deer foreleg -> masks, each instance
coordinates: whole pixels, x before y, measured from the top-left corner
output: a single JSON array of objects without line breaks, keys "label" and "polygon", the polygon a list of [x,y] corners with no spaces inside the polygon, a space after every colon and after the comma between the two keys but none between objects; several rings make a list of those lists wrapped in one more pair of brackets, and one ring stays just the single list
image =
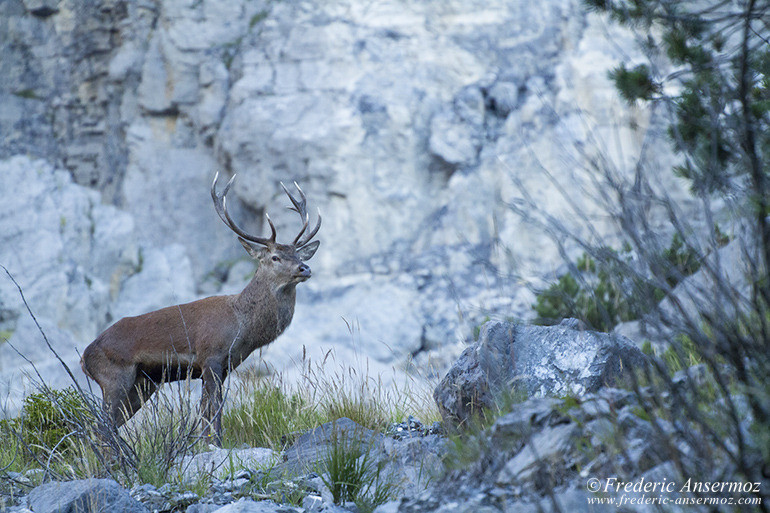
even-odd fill
[{"label": "deer foreleg", "polygon": [[[225,376],[224,366],[217,364],[209,364],[204,368],[201,376],[203,381],[201,404],[201,409],[204,420],[204,427],[203,434],[204,438],[212,438],[211,442],[218,446],[221,445],[221,418],[223,402],[223,398],[222,389]],[[211,432],[213,428],[213,436]]]}]

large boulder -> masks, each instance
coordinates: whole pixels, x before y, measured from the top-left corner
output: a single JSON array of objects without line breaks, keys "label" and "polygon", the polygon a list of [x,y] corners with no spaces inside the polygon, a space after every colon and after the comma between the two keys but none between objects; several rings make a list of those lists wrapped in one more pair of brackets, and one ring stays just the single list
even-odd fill
[{"label": "large boulder", "polygon": [[131,497],[129,493],[116,482],[108,479],[87,479],[75,481],[46,483],[33,489],[27,499],[28,507],[36,513],[86,513],[106,511],[118,511],[128,513],[148,513],[148,509]]},{"label": "large boulder", "polygon": [[279,455],[269,448],[256,447],[240,449],[217,449],[186,457],[180,463],[179,469],[185,480],[192,481],[202,474],[219,475],[227,473],[233,468],[255,468],[268,467],[279,459]]},{"label": "large boulder", "polygon": [[568,320],[557,326],[529,326],[508,322],[488,322],[482,328],[478,341],[466,349],[435,389],[434,396],[444,420],[453,424],[464,423],[487,408],[494,407],[506,394],[514,390],[527,395],[581,395],[598,390],[602,386],[613,382],[622,375],[624,370],[642,364],[645,356],[631,341],[621,336],[582,330],[576,320]]}]

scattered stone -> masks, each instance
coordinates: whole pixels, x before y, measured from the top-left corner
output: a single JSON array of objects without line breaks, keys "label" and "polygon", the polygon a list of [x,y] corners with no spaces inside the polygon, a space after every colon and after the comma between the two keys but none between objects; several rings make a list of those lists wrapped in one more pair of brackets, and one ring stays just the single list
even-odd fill
[{"label": "scattered stone", "polygon": [[252,477],[252,471],[248,469],[241,469],[237,471],[236,471],[233,477],[233,479],[238,480],[243,480],[241,479],[250,480]]},{"label": "scattered stone", "polygon": [[6,475],[8,479],[12,481],[16,485],[27,486],[31,484],[31,480],[26,475],[16,472],[8,472]]},{"label": "scattered stone", "polygon": [[556,492],[553,499],[545,498],[541,500],[538,511],[546,511],[552,508],[555,501],[561,511],[565,512],[578,511],[589,511],[592,513],[614,513],[619,510],[614,505],[606,504],[591,504],[589,507],[588,498],[592,496],[583,489],[569,489],[571,490],[559,491]]},{"label": "scattered stone", "polygon": [[28,470],[24,473],[25,477],[38,482],[42,479],[45,474],[45,470],[38,468],[33,468]]},{"label": "scattered stone", "polygon": [[199,502],[191,505],[187,508],[185,513],[212,513],[222,507],[219,504]]},{"label": "scattered stone", "polygon": [[557,411],[557,407],[561,402],[556,398],[534,398],[514,406],[512,411],[498,418],[490,428],[490,435],[494,443],[504,446],[510,444],[512,440],[517,442],[543,426],[549,426],[563,420],[564,416]]},{"label": "scattered stone", "polygon": [[375,509],[373,513],[398,513],[399,509],[399,505],[401,504],[401,500],[393,500],[379,506]]},{"label": "scattered stone", "polygon": [[164,507],[167,503],[166,497],[151,484],[145,484],[136,486],[130,490],[130,495],[135,499],[143,504],[151,511],[164,511],[168,508]]},{"label": "scattered stone", "polygon": [[27,499],[28,507],[36,513],[56,513],[72,511],[119,511],[129,513],[148,513],[148,509],[134,498],[115,481],[106,479],[87,479],[75,481],[46,483],[33,489]]},{"label": "scattered stone", "polygon": [[8,508],[3,510],[4,512],[9,513],[36,513],[31,510],[23,506],[12,506]]},{"label": "scattered stone", "polygon": [[220,505],[224,505],[229,504],[235,500],[235,498],[232,492],[214,488],[214,490],[211,499],[214,504]]},{"label": "scattered stone", "polygon": [[271,501],[255,501],[244,498],[215,510],[215,513],[300,513],[296,508],[283,505],[279,505]]},{"label": "scattered stone", "polygon": [[308,513],[313,513],[321,511],[323,507],[324,501],[322,497],[318,495],[307,495],[302,501],[302,506],[304,510]]},{"label": "scattered stone", "polygon": [[535,472],[542,473],[550,478],[548,484],[552,487],[558,484],[558,474],[560,469],[570,466],[569,456],[574,445],[574,440],[578,432],[577,426],[573,424],[564,424],[556,426],[540,429],[531,436],[517,455],[508,462],[497,477],[496,484],[501,485],[531,481]]},{"label": "scattered stone", "polygon": [[435,422],[430,426],[424,426],[420,420],[410,415],[405,422],[391,424],[384,432],[386,435],[398,440],[416,436],[439,435],[444,434],[443,427],[440,422]]},{"label": "scattered stone", "polygon": [[709,378],[710,374],[707,364],[702,363],[677,371],[672,378],[672,382],[680,387],[685,393],[690,391],[694,387],[696,388],[704,386]]}]

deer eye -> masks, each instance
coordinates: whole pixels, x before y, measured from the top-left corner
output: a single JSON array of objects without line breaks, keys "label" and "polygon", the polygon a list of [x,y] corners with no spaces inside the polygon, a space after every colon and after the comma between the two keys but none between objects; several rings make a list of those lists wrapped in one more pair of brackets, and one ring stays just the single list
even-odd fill
[{"label": "deer eye", "polygon": [[281,261],[279,260],[281,259],[277,256],[273,255],[272,257],[272,261],[277,262]]}]

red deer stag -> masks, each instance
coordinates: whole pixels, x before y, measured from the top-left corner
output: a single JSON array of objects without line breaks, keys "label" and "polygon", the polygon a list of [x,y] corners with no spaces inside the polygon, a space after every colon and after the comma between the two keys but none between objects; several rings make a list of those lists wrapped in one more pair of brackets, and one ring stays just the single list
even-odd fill
[{"label": "red deer stag", "polygon": [[242,292],[235,295],[210,297],[189,303],[168,307],[139,316],[123,318],[99,335],[84,351],[81,362],[84,373],[101,386],[105,411],[115,430],[125,423],[155,391],[161,382],[195,378],[203,378],[201,410],[206,422],[203,435],[208,437],[213,426],[215,443],[220,443],[223,381],[230,370],[236,367],[256,349],[274,341],[291,323],[295,307],[296,285],[311,278],[311,270],[304,262],[314,256],[320,241],[311,241],[318,231],[321,223],[320,211],[314,228],[308,232],[309,217],[304,193],[295,182],[300,197],[299,201],[281,184],[293,206],[289,207],[301,216],[303,225],[291,244],[277,244],[275,226],[266,214],[272,234],[268,239],[249,235],[234,223],[227,210],[226,197],[235,177],[231,178],[220,194],[216,193],[218,172],[211,187],[211,194],[217,214],[236,235],[250,256],[258,261],[258,268],[253,278]]}]

